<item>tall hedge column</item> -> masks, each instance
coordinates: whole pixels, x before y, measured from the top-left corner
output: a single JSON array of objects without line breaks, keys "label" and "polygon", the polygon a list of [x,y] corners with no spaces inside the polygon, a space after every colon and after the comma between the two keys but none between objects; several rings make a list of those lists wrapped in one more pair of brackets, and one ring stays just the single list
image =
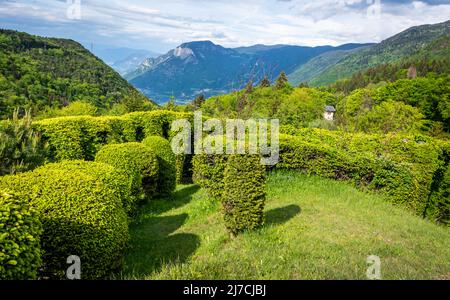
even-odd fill
[{"label": "tall hedge column", "polygon": [[240,232],[257,228],[263,224],[263,215],[266,193],[266,182],[265,167],[261,165],[259,155],[231,155],[228,160],[227,165],[225,169],[224,190],[222,197],[222,202],[225,225],[228,231],[234,236]]}]

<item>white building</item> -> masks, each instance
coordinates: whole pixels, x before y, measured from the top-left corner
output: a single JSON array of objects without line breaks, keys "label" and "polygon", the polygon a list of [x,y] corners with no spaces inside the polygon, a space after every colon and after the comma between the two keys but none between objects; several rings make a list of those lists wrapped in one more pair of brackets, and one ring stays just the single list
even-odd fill
[{"label": "white building", "polygon": [[324,118],[325,120],[332,121],[334,120],[334,114],[336,111],[336,109],[332,106],[327,106],[325,107]]}]

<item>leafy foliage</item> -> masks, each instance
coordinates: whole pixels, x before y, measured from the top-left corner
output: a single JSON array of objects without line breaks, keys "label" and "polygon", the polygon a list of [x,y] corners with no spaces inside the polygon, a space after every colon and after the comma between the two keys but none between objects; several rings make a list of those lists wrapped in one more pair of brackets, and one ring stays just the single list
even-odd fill
[{"label": "leafy foliage", "polygon": [[[0,30],[0,119],[4,119],[10,116],[14,108],[20,107],[30,111],[35,115],[47,109],[63,107],[74,101],[85,101],[100,109],[108,110],[113,104],[123,102],[128,107],[128,111],[140,109],[147,103],[153,106],[146,97],[141,94],[123,79],[116,72],[90,53],[79,44],[71,40],[38,37],[24,33],[8,30]],[[140,104],[136,106],[126,104],[131,100]]]},{"label": "leafy foliage", "polygon": [[261,164],[259,155],[231,155],[228,159],[224,174],[224,192],[222,196],[222,203],[225,225],[228,230],[234,235],[246,230],[251,230],[260,227],[263,223],[263,215],[266,193],[266,180],[265,167]]},{"label": "leafy foliage", "polygon": [[96,279],[108,277],[111,272],[121,268],[123,254],[128,238],[128,227],[127,218],[121,202],[126,203],[130,193],[126,177],[117,171],[111,166],[99,163],[79,161],[67,161],[55,164],[49,164],[33,171],[12,176],[0,177],[0,187],[5,188],[12,191],[21,197],[30,197],[29,204],[37,211],[44,230],[41,240],[41,246],[44,252],[43,257],[43,277],[63,278],[67,267],[66,258],[71,255],[77,255],[81,258],[83,279]]},{"label": "leafy foliage", "polygon": [[46,155],[46,144],[42,141],[40,133],[35,131],[32,127],[32,120],[30,114],[26,113],[24,117],[20,119],[16,110],[13,115],[13,119],[0,122],[0,159],[1,163],[0,168],[0,176],[7,174],[13,174],[32,169],[43,163]]},{"label": "leafy foliage", "polygon": [[221,196],[224,190],[224,185],[223,178],[227,160],[228,156],[224,154],[222,155],[218,155],[198,154],[193,156],[193,181],[200,186],[206,190],[209,196],[215,198],[220,199]]},{"label": "leafy foliage", "polygon": [[184,118],[188,119],[192,119],[192,114],[158,110],[147,112],[138,112],[127,114],[123,116],[114,116],[92,117],[88,116],[68,117],[55,118],[38,121],[33,124],[35,130],[41,133],[44,139],[49,145],[49,159],[56,161],[67,159],[75,159],[94,160],[96,152],[105,144],[129,142],[140,142],[147,136],[157,135],[171,139],[170,126],[173,120]]},{"label": "leafy foliage", "polygon": [[42,233],[42,226],[34,209],[28,205],[28,197],[20,197],[0,190],[0,280],[7,280],[37,279],[38,270],[41,265],[41,259],[40,236]]},{"label": "leafy foliage", "polygon": [[138,201],[145,197],[150,198],[154,196],[157,188],[158,170],[158,161],[155,154],[147,147],[140,143],[133,142],[131,143],[115,144],[103,146],[96,155],[95,161],[111,165],[125,174],[128,179],[129,187],[132,192],[134,202],[124,203],[124,207],[128,214],[134,213]]},{"label": "leafy foliage", "polygon": [[176,157],[172,151],[170,143],[165,139],[159,136],[149,136],[142,141],[143,144],[151,149],[152,152],[157,156],[159,168],[158,180],[157,189],[158,194],[162,196],[168,196],[175,190],[176,186]]}]

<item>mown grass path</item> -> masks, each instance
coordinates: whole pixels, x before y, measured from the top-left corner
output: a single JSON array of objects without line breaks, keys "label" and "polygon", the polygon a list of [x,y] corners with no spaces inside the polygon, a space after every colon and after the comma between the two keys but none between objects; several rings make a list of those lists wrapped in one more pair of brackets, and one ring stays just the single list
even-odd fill
[{"label": "mown grass path", "polygon": [[233,239],[226,233],[222,221],[219,202],[208,198],[204,192],[194,185],[180,186],[171,200],[154,200],[143,207],[135,223],[131,227],[131,245],[126,257],[126,266],[119,278],[132,279],[366,279],[367,258],[370,254],[381,257],[381,273],[383,279],[433,279],[450,277],[450,230],[422,219],[404,210],[386,203],[381,196],[363,193],[347,184],[316,177],[310,177],[292,172],[277,172],[269,175],[265,226],[257,231],[245,233]]}]

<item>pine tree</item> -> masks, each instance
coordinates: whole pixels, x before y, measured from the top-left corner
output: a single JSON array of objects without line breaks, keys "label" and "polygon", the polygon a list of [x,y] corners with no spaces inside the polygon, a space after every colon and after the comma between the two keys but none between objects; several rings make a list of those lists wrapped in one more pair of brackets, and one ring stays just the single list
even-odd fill
[{"label": "pine tree", "polygon": [[276,80],[275,87],[277,89],[281,89],[285,88],[288,82],[288,80],[285,72],[283,71],[282,71],[279,76]]},{"label": "pine tree", "polygon": [[309,86],[307,82],[301,82],[298,87],[301,88],[308,88]]},{"label": "pine tree", "polygon": [[201,94],[195,98],[192,103],[194,110],[196,110],[200,108],[203,104],[205,102],[205,98],[203,94]]},{"label": "pine tree", "polygon": [[271,84],[269,80],[267,75],[265,76],[264,77],[259,84],[260,87],[270,87]]}]

